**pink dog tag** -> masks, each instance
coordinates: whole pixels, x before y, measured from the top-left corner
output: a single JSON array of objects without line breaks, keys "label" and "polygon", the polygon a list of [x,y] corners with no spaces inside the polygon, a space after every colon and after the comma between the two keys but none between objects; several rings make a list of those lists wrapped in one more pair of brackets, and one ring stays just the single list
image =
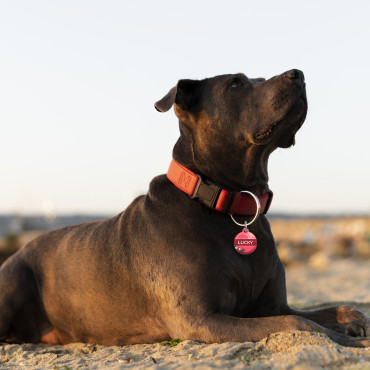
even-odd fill
[{"label": "pink dog tag", "polygon": [[234,242],[234,246],[237,252],[243,255],[247,255],[253,253],[257,247],[257,240],[254,234],[250,232],[247,228],[244,228],[242,232],[241,232],[235,237]]}]

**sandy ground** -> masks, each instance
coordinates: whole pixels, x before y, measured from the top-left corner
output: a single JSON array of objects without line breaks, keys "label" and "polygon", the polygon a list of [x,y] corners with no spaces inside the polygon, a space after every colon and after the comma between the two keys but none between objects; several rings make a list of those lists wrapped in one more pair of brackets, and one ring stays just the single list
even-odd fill
[{"label": "sandy ground", "polygon": [[[340,346],[331,341],[324,335],[305,332],[276,333],[257,343],[228,343],[207,345],[199,342],[184,341],[172,348],[158,344],[117,347],[96,346],[79,343],[65,346],[24,344],[18,345],[0,344],[0,359],[2,368],[53,369],[139,368],[154,369],[186,368],[206,369],[210,368],[231,369],[247,368],[254,369],[294,369],[298,370],[319,369],[370,369],[370,348],[364,349],[349,348]],[[370,314],[370,261],[357,261],[348,259],[330,263],[325,269],[315,269],[305,266],[290,267],[287,272],[288,301],[299,307],[306,306],[326,307],[333,304],[328,302],[338,301],[343,302]]]}]

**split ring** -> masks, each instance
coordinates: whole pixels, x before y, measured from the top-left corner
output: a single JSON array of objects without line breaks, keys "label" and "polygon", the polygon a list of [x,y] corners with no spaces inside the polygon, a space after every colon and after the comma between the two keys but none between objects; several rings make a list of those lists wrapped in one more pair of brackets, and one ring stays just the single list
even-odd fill
[{"label": "split ring", "polygon": [[251,195],[254,199],[256,203],[257,209],[256,213],[253,219],[248,223],[246,223],[242,224],[236,221],[231,213],[229,213],[230,216],[234,223],[242,227],[245,227],[251,224],[256,220],[260,213],[260,202],[257,196],[253,194],[253,193],[249,191],[243,190],[244,191],[240,191],[240,193],[247,193]]}]

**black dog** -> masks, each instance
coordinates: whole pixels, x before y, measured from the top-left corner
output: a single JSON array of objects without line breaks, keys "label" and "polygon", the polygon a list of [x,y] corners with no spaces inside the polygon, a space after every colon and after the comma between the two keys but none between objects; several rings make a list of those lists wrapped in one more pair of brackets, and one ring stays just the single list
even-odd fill
[{"label": "black dog", "polygon": [[269,155],[278,147],[288,148],[294,143],[295,135],[305,119],[307,104],[303,72],[292,70],[267,80],[247,78],[244,74],[218,76],[200,81],[182,80],[155,106],[160,111],[168,111],[174,103],[182,134],[174,147],[172,164],[168,176],[162,175],[153,179],[147,195],[138,197],[124,212],[108,220],[77,225],[41,235],[10,258],[0,269],[0,338],[7,341],[26,342],[65,343],[79,341],[112,345],[155,342],[177,337],[208,342],[239,341],[259,341],[270,333],[293,330],[319,331],[326,334],[336,342],[349,346],[370,346],[370,339],[353,337],[370,335],[370,319],[365,315],[346,307],[333,308],[312,312],[301,312],[291,309],[287,304],[284,268],[278,256],[267,218],[262,214],[249,230],[257,237],[258,245],[254,253],[247,255],[238,254],[233,245],[234,237],[243,230],[234,224],[229,215],[234,214],[240,223],[256,212],[253,197],[239,192],[245,189],[259,195],[263,212],[267,211],[271,197],[268,186],[267,164]]}]

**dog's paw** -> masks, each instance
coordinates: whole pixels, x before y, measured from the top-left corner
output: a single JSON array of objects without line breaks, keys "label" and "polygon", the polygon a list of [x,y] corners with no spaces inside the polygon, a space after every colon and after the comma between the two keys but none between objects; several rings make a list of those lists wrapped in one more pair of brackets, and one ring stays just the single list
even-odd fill
[{"label": "dog's paw", "polygon": [[350,336],[357,337],[370,337],[370,318],[369,316],[349,307],[345,306],[341,306],[336,310],[337,315],[336,320],[342,330],[339,331]]},{"label": "dog's paw", "polygon": [[335,333],[335,335],[328,335],[329,337],[330,338],[339,344],[343,346],[349,347],[366,348],[370,347],[370,340],[365,338],[356,338],[348,336],[343,334]]}]

